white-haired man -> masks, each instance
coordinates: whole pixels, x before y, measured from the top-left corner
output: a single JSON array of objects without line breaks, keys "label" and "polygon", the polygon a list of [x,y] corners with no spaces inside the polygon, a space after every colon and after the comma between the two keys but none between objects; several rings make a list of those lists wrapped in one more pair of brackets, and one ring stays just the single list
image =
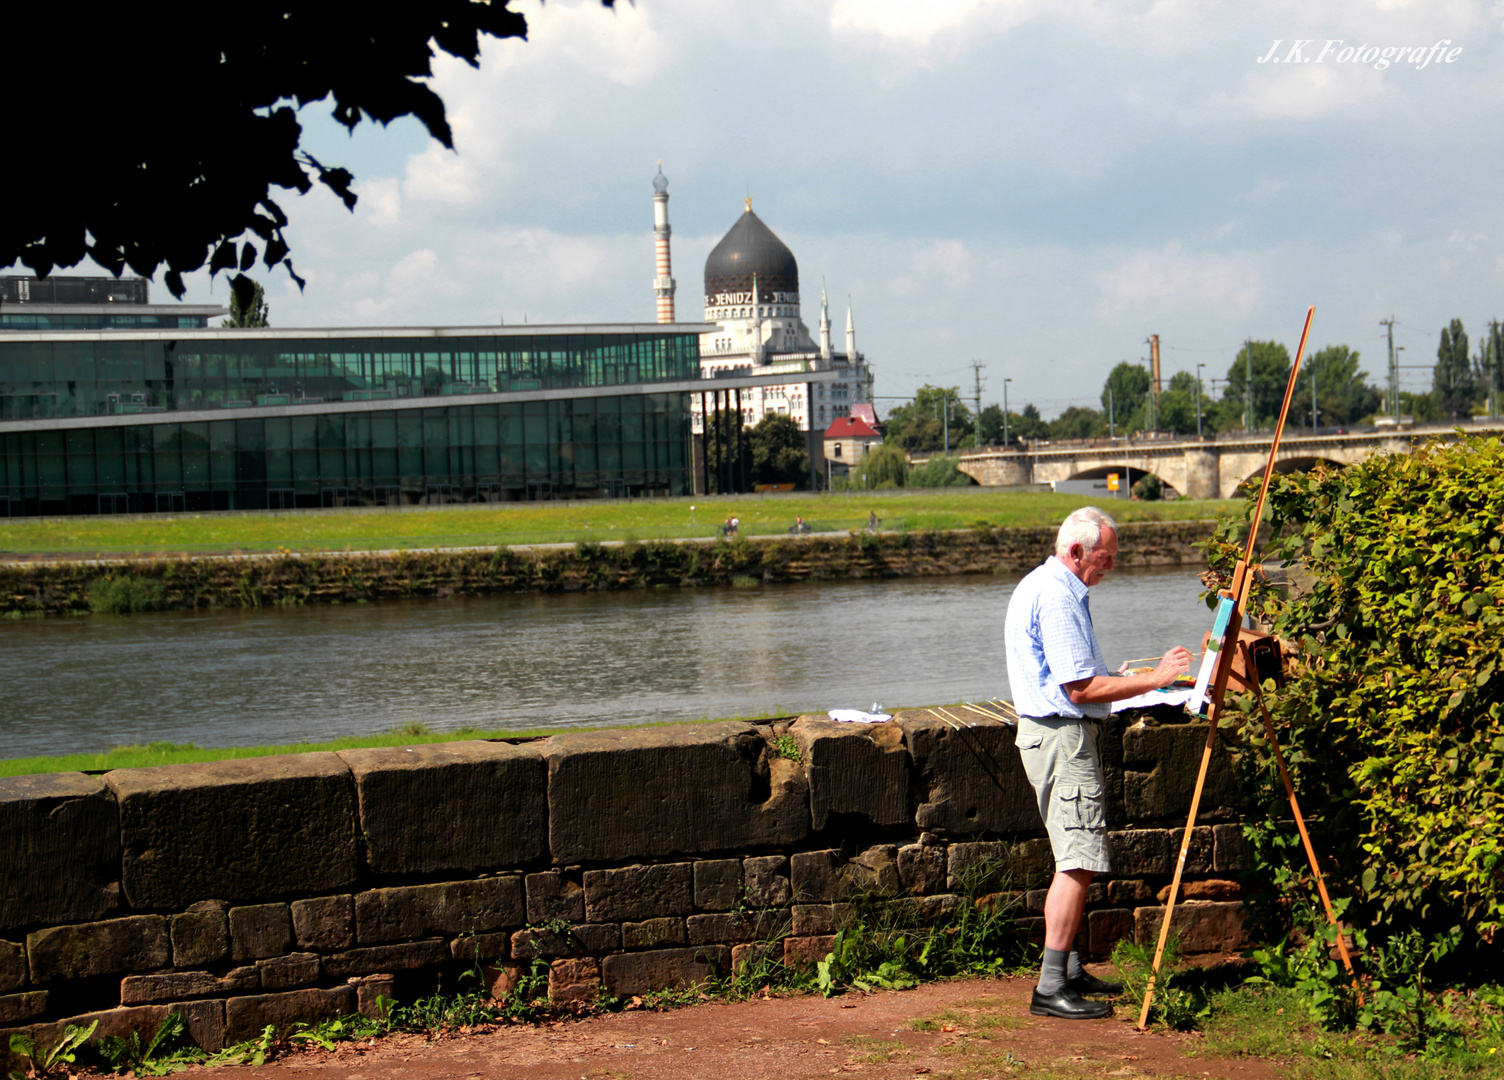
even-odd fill
[{"label": "white-haired man", "polygon": [[1192,655],[1179,645],[1167,652],[1150,674],[1110,676],[1092,625],[1087,591],[1113,569],[1118,547],[1117,528],[1111,517],[1091,506],[1070,513],[1058,530],[1055,554],[1021,581],[1010,600],[1005,622],[1006,657],[1013,701],[1019,716],[1017,745],[1050,838],[1056,871],[1046,898],[1044,955],[1039,983],[1032,996],[1031,1014],[1092,1020],[1110,1015],[1112,1006],[1081,995],[1121,992],[1121,984],[1105,983],[1085,971],[1073,946],[1093,876],[1110,870],[1099,741],[1101,720],[1110,715],[1110,703],[1166,686],[1188,670]]}]

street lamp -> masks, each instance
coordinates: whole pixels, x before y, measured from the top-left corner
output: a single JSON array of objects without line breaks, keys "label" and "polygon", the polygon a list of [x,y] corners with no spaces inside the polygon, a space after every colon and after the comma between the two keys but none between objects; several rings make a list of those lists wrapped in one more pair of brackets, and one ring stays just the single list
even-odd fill
[{"label": "street lamp", "polygon": [[1009,445],[1008,422],[1008,411],[1007,388],[1009,383],[1011,383],[1011,378],[1005,378],[1003,389],[1003,404],[1004,438],[1003,443],[1005,451]]},{"label": "street lamp", "polygon": [[1201,393],[1201,370],[1206,365],[1198,363],[1196,366],[1196,397],[1197,419],[1197,429],[1198,439],[1202,438],[1202,416]]}]

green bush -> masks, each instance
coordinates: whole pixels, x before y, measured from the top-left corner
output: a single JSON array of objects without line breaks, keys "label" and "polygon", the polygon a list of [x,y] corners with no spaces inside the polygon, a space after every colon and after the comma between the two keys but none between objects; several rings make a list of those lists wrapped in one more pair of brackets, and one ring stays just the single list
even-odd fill
[{"label": "green bush", "polygon": [[959,471],[958,467],[959,457],[937,455],[913,466],[909,471],[907,479],[907,486],[915,488],[933,488],[951,486],[967,486],[975,483],[971,477]]},{"label": "green bush", "polygon": [[[1262,557],[1302,568],[1309,587],[1285,597],[1267,584],[1256,584],[1249,606],[1292,650],[1286,686],[1268,699],[1333,894],[1354,897],[1349,915],[1374,931],[1376,945],[1412,926],[1434,941],[1461,926],[1462,940],[1454,961],[1481,970],[1498,958],[1504,911],[1504,612],[1504,448],[1498,439],[1466,438],[1418,447],[1413,455],[1379,455],[1349,468],[1275,478],[1269,495],[1272,538]],[[1271,823],[1289,816],[1260,725],[1248,725],[1244,761],[1261,787]],[[1298,847],[1259,842],[1276,829],[1252,830],[1256,848],[1283,865],[1260,868],[1265,878],[1304,879]],[[1211,543],[1212,566],[1225,575],[1241,553],[1231,541],[1243,526],[1228,523]]]},{"label": "green bush", "polygon": [[164,589],[160,582],[147,579],[122,576],[96,579],[89,584],[87,594],[89,605],[95,614],[130,614],[161,610],[164,606]]}]

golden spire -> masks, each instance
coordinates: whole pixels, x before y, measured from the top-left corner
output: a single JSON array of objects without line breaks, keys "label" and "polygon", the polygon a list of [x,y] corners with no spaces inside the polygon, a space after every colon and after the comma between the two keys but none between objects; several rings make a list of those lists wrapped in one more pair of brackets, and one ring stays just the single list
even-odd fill
[{"label": "golden spire", "polygon": [[746,206],[746,212],[751,212],[752,206],[752,200],[750,196],[745,198]]}]

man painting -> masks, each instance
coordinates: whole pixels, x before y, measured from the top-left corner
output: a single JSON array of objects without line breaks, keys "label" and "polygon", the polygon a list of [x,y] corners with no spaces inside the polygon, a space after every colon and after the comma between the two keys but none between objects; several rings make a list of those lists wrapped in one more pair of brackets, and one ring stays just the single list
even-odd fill
[{"label": "man painting", "polygon": [[1122,985],[1103,982],[1084,970],[1074,943],[1093,876],[1110,871],[1099,742],[1101,720],[1110,715],[1110,703],[1168,686],[1189,668],[1191,654],[1181,646],[1169,650],[1150,674],[1110,676],[1092,625],[1087,592],[1112,570],[1119,545],[1114,520],[1092,506],[1070,513],[1060,528],[1054,555],[1022,580],[1011,597],[1005,621],[1005,642],[1009,679],[1019,720],[1016,742],[1048,832],[1055,861],[1055,873],[1046,898],[1044,955],[1039,983],[1032,996],[1030,1013],[1072,1019],[1108,1017],[1112,1006],[1082,995],[1120,993]]}]

